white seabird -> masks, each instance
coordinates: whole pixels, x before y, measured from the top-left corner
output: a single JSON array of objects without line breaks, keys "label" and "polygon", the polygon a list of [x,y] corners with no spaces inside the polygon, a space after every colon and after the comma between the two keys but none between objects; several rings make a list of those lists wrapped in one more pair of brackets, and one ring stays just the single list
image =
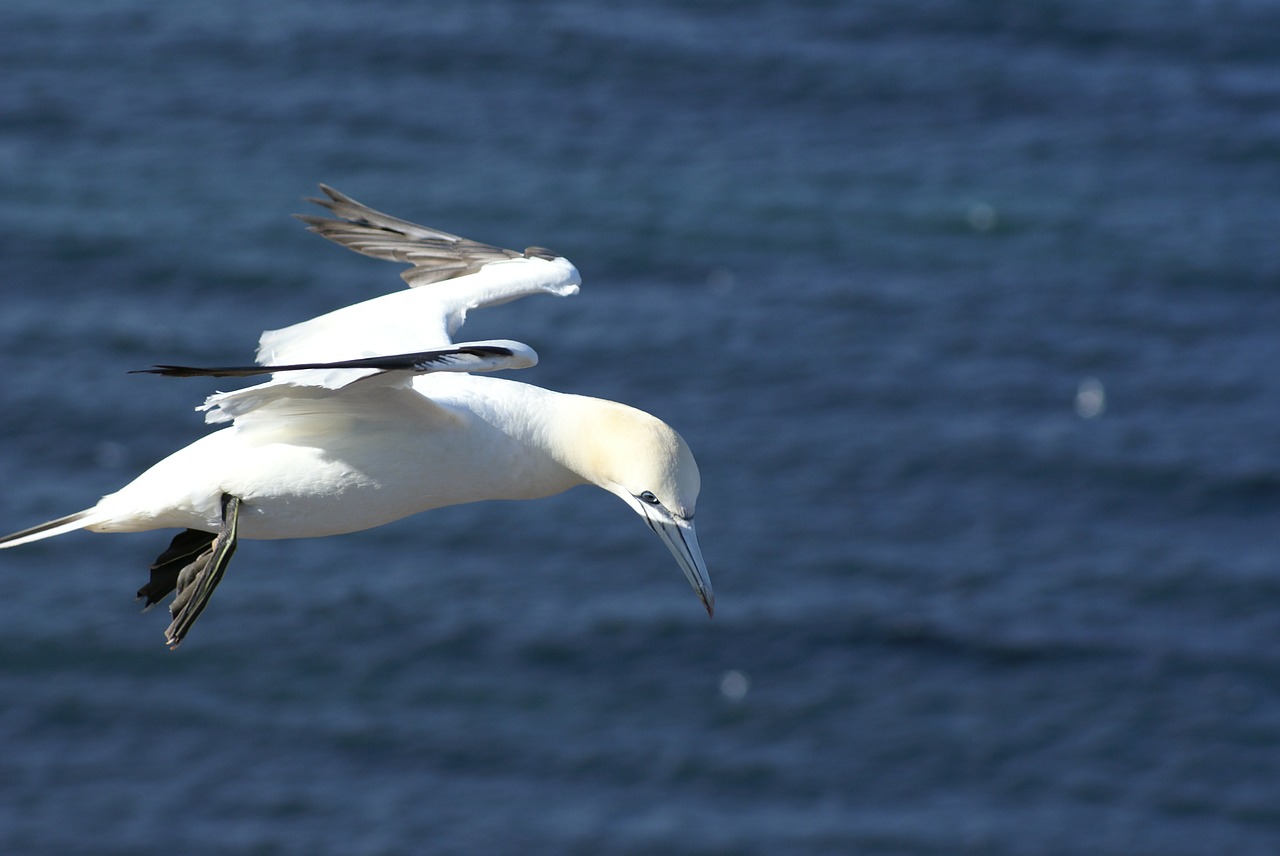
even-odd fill
[{"label": "white seabird", "polygon": [[662,420],[627,405],[474,374],[533,366],[538,358],[530,346],[507,340],[454,343],[452,338],[469,311],[534,294],[573,295],[579,290],[579,272],[568,260],[536,246],[517,253],[389,217],[321,184],[327,199],[312,199],[339,219],[298,215],[313,232],[363,254],[412,265],[402,275],[411,288],[367,300],[261,336],[255,366],[219,368],[156,366],[142,371],[171,376],[245,377],[271,374],[267,383],[209,396],[203,405],[208,423],[232,423],[175,452],[90,508],[1,538],[0,547],[11,547],[73,531],[134,532],[165,528],[183,529],[150,567],[150,581],[137,592],[149,607],[176,589],[166,640],[172,649],[180,644],[221,579],[238,540],[317,537],[363,530],[434,508],[489,499],[528,499],[555,494],[580,484],[594,484],[622,498],[668,546],[710,615],[714,608],[714,595],[692,522],[701,478],[685,441]]}]

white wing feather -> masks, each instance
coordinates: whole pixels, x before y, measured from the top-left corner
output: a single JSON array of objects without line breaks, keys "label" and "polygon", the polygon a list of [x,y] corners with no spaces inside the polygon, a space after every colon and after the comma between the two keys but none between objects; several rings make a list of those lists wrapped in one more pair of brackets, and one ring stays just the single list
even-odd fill
[{"label": "white wing feather", "polygon": [[[519,252],[483,244],[386,215],[321,184],[327,199],[312,199],[341,218],[300,217],[313,232],[362,254],[412,265],[403,275],[410,288],[363,301],[281,329],[263,332],[255,360],[261,366],[330,362],[417,352],[449,347],[470,310],[497,305],[533,294],[576,295],[581,282],[577,269],[567,260],[538,247]],[[315,401],[337,395],[364,377],[366,389],[378,371],[365,369],[318,369],[277,374],[268,382],[240,390],[213,394],[202,406],[208,422],[227,422],[276,403]],[[446,371],[485,371],[526,367],[537,362],[531,347],[514,342],[503,342],[515,351],[512,359],[451,366]],[[399,372],[376,383],[416,395],[411,375]]]},{"label": "white wing feather", "polygon": [[497,305],[539,292],[565,297],[579,292],[580,278],[575,267],[565,258],[518,258],[491,262],[476,273],[422,287],[407,289],[364,301],[279,330],[267,331],[261,336],[256,361],[261,365],[307,362],[319,362],[429,350],[453,344],[453,335],[463,323],[469,310]]}]

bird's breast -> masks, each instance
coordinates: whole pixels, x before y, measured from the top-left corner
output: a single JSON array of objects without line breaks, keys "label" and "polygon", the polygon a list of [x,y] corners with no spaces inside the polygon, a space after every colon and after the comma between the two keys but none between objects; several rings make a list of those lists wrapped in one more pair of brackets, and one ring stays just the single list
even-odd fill
[{"label": "bird's breast", "polygon": [[375,424],[357,425],[330,437],[312,437],[306,445],[276,442],[244,449],[222,481],[224,490],[242,497],[241,533],[247,538],[312,537],[367,529],[434,508],[492,499],[526,499],[557,493],[577,483],[574,477],[536,448],[530,446],[482,421],[472,418],[447,428],[416,430]]}]

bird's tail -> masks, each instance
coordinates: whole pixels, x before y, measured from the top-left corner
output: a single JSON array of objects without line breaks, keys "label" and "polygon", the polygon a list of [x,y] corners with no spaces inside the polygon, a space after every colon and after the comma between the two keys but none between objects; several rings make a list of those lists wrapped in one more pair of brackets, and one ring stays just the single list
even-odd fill
[{"label": "bird's tail", "polygon": [[86,509],[70,515],[0,537],[0,548],[7,548],[63,534],[84,528],[96,522],[92,513],[94,509]]}]

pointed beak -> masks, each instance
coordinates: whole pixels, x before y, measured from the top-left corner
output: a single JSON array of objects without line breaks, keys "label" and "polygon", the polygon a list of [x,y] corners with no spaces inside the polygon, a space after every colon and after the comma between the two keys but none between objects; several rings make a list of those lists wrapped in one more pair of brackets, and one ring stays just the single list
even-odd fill
[{"label": "pointed beak", "polygon": [[665,543],[677,561],[710,616],[714,614],[715,599],[709,575],[697,541],[696,532],[691,522],[677,519],[657,519],[646,514],[646,521]]}]

